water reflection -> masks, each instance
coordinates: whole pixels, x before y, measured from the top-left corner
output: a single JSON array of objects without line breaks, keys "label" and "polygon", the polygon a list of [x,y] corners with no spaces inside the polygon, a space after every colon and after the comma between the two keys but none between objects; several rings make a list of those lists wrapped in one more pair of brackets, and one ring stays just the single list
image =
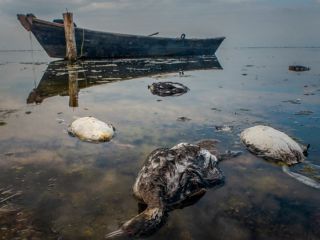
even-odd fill
[{"label": "water reflection", "polygon": [[181,76],[186,71],[210,69],[222,69],[222,68],[218,60],[215,56],[208,57],[176,58],[158,58],[136,59],[107,60],[97,61],[82,61],[72,65],[65,61],[55,61],[50,63],[42,77],[37,87],[31,91],[26,101],[29,104],[33,103],[40,104],[45,99],[57,95],[70,97],[69,102],[69,107],[78,107],[78,94],[81,88],[82,89],[101,84],[105,84],[125,80],[157,75],[160,74],[173,73],[178,72]]},{"label": "water reflection", "polygon": [[[181,142],[196,142],[202,139],[220,139],[223,153],[226,149],[245,150],[239,141],[238,133],[249,126],[260,124],[273,126],[311,145],[309,162],[319,165],[319,82],[319,51],[295,49],[221,49],[224,71],[207,70],[187,72],[183,76],[179,69],[169,75],[164,71],[132,81],[115,82],[124,71],[130,74],[129,68],[119,71],[119,65],[135,68],[128,79],[141,75],[145,66],[139,63],[147,60],[130,60],[132,64],[116,61],[88,63],[94,71],[97,65],[105,65],[102,72],[92,72],[80,63],[75,66],[78,74],[73,93],[79,93],[79,108],[69,108],[69,74],[67,65],[55,61],[47,69],[57,69],[55,73],[46,72],[44,80],[36,89],[43,95],[38,95],[39,105],[25,104],[25,100],[33,87],[33,76],[30,64],[21,63],[21,60],[1,66],[0,113],[0,188],[12,189],[12,194],[23,193],[6,201],[5,215],[0,216],[0,236],[4,239],[103,239],[106,233],[114,231],[126,220],[137,215],[137,203],[132,196],[132,185],[148,154],[156,148],[171,146]],[[167,222],[157,233],[148,238],[153,240],[164,239],[261,239],[320,239],[320,195],[318,190],[300,183],[283,173],[280,168],[246,152],[236,159],[220,162],[226,180],[225,185],[213,191],[209,191],[193,206],[171,212]],[[91,115],[116,125],[118,132],[116,138],[108,143],[92,144],[70,137],[65,130],[68,124],[76,118]],[[179,82],[190,88],[190,92],[181,96],[162,98],[151,94],[146,86],[163,81]],[[288,67],[297,56],[302,65],[310,66],[311,70],[303,73],[288,72]],[[318,169],[305,164],[297,166],[293,171],[309,176],[319,177]],[[47,67],[42,64],[36,66],[37,76],[42,76]],[[284,101],[291,99],[299,99],[300,105]],[[84,87],[93,86],[93,82],[101,84],[89,89]],[[20,209],[19,213],[7,210]],[[0,55],[4,62],[9,60]]]},{"label": "water reflection", "polygon": [[68,71],[68,82],[69,106],[72,107],[78,107],[78,91],[79,93],[78,84],[78,80],[77,82],[78,76],[77,65],[71,64],[73,63],[68,63],[67,67]]}]

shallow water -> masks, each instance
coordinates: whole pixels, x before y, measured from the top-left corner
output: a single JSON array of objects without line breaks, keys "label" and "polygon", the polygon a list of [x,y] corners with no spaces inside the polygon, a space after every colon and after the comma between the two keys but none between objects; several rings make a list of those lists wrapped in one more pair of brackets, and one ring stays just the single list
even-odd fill
[{"label": "shallow water", "polygon": [[[171,212],[167,224],[148,239],[320,239],[320,191],[305,185],[283,173],[281,167],[258,158],[248,153],[239,141],[239,134],[244,128],[258,124],[266,124],[283,131],[305,144],[312,144],[308,160],[310,164],[297,166],[293,170],[319,181],[319,168],[312,165],[320,166],[320,57],[320,48],[220,48],[218,56],[219,63],[212,59],[200,62],[171,59],[85,62],[71,68],[60,62],[51,63],[43,52],[34,52],[35,66],[32,62],[30,52],[0,52],[0,178],[1,200],[18,192],[22,193],[0,204],[1,209],[15,209],[10,212],[0,211],[0,238],[5,239],[30,237],[47,239],[103,239],[105,234],[117,229],[121,223],[137,214],[138,207],[131,190],[134,180],[146,157],[155,148],[172,146],[180,142],[195,142],[203,139],[214,138],[220,140],[221,151],[228,149],[245,151],[243,155],[234,159],[222,162],[220,166],[226,178],[224,187],[209,190],[201,200],[192,206]],[[84,142],[67,135],[67,127],[76,117],[91,116],[115,125],[116,135],[111,142],[97,144]],[[165,97],[153,95],[147,86],[158,81],[180,82],[191,90],[181,96]],[[311,71],[298,73],[288,71],[288,66],[294,64],[309,66]],[[78,81],[67,81],[72,73],[76,73]],[[11,193],[2,193],[11,189]]]}]

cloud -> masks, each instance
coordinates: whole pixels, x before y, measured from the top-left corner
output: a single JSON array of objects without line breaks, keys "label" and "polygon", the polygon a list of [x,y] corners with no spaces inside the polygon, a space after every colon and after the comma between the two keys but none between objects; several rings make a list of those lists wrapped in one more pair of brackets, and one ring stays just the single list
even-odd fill
[{"label": "cloud", "polygon": [[301,5],[313,3],[320,3],[320,0],[308,0],[304,1],[292,0],[277,0],[279,1],[271,0],[227,0],[200,0],[196,1],[192,0],[135,0],[96,0],[92,1],[88,0],[56,0],[52,1],[46,0],[0,0],[0,12],[10,15],[15,14],[19,12],[23,13],[28,12],[32,12],[38,15],[51,15],[64,12],[66,8],[70,11],[77,12],[87,12],[119,9],[132,9],[130,10],[152,9],[167,10],[171,8],[182,9],[190,7],[205,6],[209,8],[213,6],[222,6],[229,7],[234,6],[238,7],[244,4],[249,3],[253,5],[285,5],[289,6],[293,4]]},{"label": "cloud", "polygon": [[[32,12],[43,15],[50,14],[63,11],[67,8],[71,11],[88,11],[108,9],[117,9],[130,8],[134,9],[137,8],[141,9],[147,6],[176,6],[183,8],[189,5],[193,5],[193,6],[206,4],[210,6],[211,5],[221,4],[226,5],[236,5],[248,2],[259,4],[267,3],[270,1],[264,0],[260,1],[256,0],[200,0],[196,1],[190,0],[164,0],[160,1],[154,0],[134,0],[136,1],[128,0],[96,0],[92,1],[88,0],[56,0],[52,1],[46,0],[0,0],[0,11],[4,13],[10,14],[14,14],[18,12]],[[290,1],[284,0],[280,0],[276,2],[281,2],[285,3],[290,4]],[[315,2],[319,3],[320,0],[308,0],[304,2]],[[277,3],[272,0],[271,3]],[[296,2],[295,0],[292,2]]]},{"label": "cloud", "polygon": [[180,36],[183,31],[189,37],[201,37],[224,36],[228,39],[225,44],[233,41],[233,44],[242,45],[303,45],[305,41],[310,45],[318,45],[320,36],[317,30],[319,25],[318,17],[320,13],[320,0],[196,0],[78,0],[0,0],[0,30],[8,33],[0,40],[0,48],[9,48],[7,41],[11,43],[10,49],[15,45],[19,45],[23,48],[27,48],[30,43],[20,38],[24,31],[14,16],[18,13],[34,13],[38,18],[48,20],[61,17],[66,8],[74,14],[74,18],[78,26],[82,26],[86,28],[112,32],[117,32],[147,35],[154,32],[160,32],[161,36]]}]

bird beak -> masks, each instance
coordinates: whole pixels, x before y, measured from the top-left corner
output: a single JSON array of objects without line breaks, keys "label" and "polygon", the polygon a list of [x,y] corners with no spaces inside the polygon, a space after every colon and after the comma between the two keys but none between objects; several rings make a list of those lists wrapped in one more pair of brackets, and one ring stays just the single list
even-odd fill
[{"label": "bird beak", "polygon": [[122,236],[124,235],[124,231],[121,229],[119,229],[106,235],[105,238],[108,239],[116,237]]}]

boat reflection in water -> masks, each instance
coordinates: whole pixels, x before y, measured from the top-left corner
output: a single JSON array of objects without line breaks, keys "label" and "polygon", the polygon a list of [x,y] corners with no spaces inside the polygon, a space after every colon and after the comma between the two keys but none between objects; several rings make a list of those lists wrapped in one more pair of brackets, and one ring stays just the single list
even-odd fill
[{"label": "boat reflection in water", "polygon": [[39,104],[45,99],[54,96],[70,96],[69,103],[69,107],[78,107],[78,94],[81,89],[101,84],[105,84],[120,81],[161,74],[179,72],[181,75],[185,71],[208,69],[223,69],[215,56],[206,57],[178,58],[155,58],[133,59],[106,60],[90,61],[81,61],[74,64],[71,64],[66,61],[54,61],[49,64],[37,87],[31,91],[27,99],[28,104],[34,103]]}]

